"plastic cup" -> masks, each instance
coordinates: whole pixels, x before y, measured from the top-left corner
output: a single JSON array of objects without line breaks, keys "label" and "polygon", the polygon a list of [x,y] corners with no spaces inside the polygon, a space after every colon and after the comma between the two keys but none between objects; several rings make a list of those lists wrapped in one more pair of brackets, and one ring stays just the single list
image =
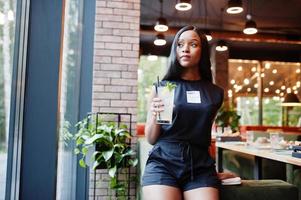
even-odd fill
[{"label": "plastic cup", "polygon": [[254,140],[254,132],[252,131],[247,131],[246,134],[246,145],[249,146],[253,144]]},{"label": "plastic cup", "polygon": [[172,123],[172,119],[174,102],[174,93],[175,89],[173,89],[169,90],[167,87],[163,86],[160,86],[157,88],[158,96],[161,100],[162,99],[164,106],[164,111],[160,112],[157,116],[157,123],[160,124],[170,124]]},{"label": "plastic cup", "polygon": [[271,148],[274,149],[278,149],[280,147],[279,143],[281,138],[280,137],[280,133],[278,132],[270,132],[270,140]]}]

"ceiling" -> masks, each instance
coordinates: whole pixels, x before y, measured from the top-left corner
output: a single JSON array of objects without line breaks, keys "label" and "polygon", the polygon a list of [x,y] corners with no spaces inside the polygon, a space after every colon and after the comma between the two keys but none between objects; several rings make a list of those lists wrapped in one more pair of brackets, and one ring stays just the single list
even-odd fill
[{"label": "ceiling", "polygon": [[[229,15],[223,10],[227,5],[228,0],[192,0],[192,9],[188,11],[177,11],[174,7],[177,0],[163,0],[163,17],[167,19],[170,30],[164,33],[167,39],[167,45],[160,47],[155,47],[153,43],[156,33],[153,29],[156,20],[160,15],[160,4],[159,0],[141,0],[141,17],[140,21],[141,33],[140,38],[142,54],[168,55],[170,47],[173,37],[177,30],[186,25],[195,25],[206,30],[211,30],[214,39],[209,44],[214,45],[218,39],[222,39],[226,40],[229,46],[229,52],[230,58],[234,58],[289,61],[301,61],[301,0],[242,0],[244,12],[236,15]],[[252,15],[252,19],[256,21],[258,29],[258,34],[251,36],[247,36],[242,33],[246,19],[247,12]]]}]

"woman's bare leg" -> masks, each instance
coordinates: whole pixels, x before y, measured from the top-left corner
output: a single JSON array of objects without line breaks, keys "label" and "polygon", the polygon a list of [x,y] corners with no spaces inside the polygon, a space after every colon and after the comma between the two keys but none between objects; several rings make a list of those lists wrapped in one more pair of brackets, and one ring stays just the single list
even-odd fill
[{"label": "woman's bare leg", "polygon": [[205,187],[201,188],[198,188],[187,191],[184,192],[184,200],[218,200],[219,198],[219,193],[218,189],[211,187]]},{"label": "woman's bare leg", "polygon": [[142,188],[143,196],[143,200],[181,200],[182,198],[182,193],[180,189],[175,187],[163,185],[151,185],[149,186],[145,186]]}]

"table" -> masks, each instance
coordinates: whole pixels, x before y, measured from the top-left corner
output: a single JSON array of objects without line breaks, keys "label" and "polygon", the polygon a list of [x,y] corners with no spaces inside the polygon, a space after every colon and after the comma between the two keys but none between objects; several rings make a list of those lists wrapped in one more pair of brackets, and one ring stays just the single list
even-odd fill
[{"label": "table", "polygon": [[257,179],[261,179],[262,177],[261,171],[262,165],[262,158],[265,158],[294,165],[299,166],[301,166],[301,160],[300,158],[296,158],[291,156],[292,150],[275,150],[264,148],[258,148],[250,146],[246,146],[245,142],[216,142],[217,152],[217,168],[218,172],[222,172],[223,170],[223,163],[222,165],[223,157],[223,150],[225,149],[234,151],[247,154],[252,155],[255,157],[254,178]]}]

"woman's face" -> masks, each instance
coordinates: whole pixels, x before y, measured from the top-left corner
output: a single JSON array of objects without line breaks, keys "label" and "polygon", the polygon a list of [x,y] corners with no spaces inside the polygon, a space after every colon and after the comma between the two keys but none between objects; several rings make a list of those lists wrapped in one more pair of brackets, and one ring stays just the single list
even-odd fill
[{"label": "woman's face", "polygon": [[188,30],[188,31],[183,32],[180,36],[178,41],[176,51],[177,59],[181,66],[185,68],[191,68],[198,67],[201,55],[201,40],[197,33],[196,32],[192,30]]}]

